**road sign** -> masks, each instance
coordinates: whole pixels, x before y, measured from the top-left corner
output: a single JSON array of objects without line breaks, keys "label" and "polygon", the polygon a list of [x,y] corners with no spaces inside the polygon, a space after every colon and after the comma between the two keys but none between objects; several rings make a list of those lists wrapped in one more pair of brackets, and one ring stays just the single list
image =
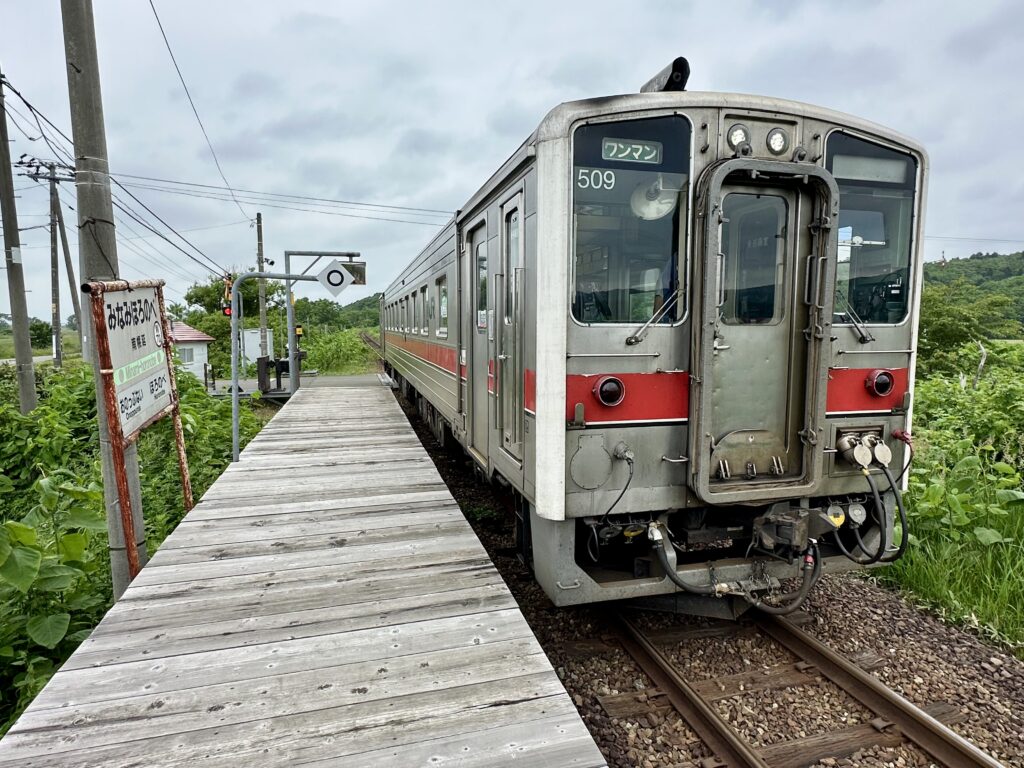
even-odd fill
[{"label": "road sign", "polygon": [[322,285],[336,297],[346,288],[350,285],[354,284],[355,280],[353,276],[340,261],[335,259],[317,275],[317,279]]}]

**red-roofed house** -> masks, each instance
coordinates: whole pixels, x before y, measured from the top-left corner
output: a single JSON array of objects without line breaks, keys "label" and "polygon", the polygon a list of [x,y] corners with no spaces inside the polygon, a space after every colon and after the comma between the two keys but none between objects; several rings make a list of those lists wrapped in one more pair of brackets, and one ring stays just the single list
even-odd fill
[{"label": "red-roofed house", "polygon": [[200,380],[204,380],[204,372],[208,359],[208,345],[216,339],[178,320],[171,320],[171,340],[175,347],[184,369],[197,376]]}]

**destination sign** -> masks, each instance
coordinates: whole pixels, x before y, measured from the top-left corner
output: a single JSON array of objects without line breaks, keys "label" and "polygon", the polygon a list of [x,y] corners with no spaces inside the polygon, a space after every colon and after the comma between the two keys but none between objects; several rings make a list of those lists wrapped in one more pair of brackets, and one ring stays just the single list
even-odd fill
[{"label": "destination sign", "polygon": [[633,162],[651,164],[658,164],[662,163],[663,147],[662,143],[654,141],[643,141],[605,137],[602,141],[602,159],[625,162]]}]

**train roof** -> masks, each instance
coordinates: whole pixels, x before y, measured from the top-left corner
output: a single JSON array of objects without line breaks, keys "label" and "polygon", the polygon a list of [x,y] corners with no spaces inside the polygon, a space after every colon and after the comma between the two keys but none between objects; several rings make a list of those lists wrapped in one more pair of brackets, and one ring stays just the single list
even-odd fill
[{"label": "train roof", "polygon": [[697,107],[752,110],[791,115],[840,124],[903,146],[925,157],[926,152],[919,142],[896,131],[868,120],[832,109],[797,101],[749,94],[703,91],[677,91],[640,93],[594,98],[562,103],[549,111],[526,144],[564,136],[575,122],[610,112],[621,113],[640,112],[658,109]]},{"label": "train roof", "polygon": [[919,142],[898,132],[868,120],[827,108],[796,101],[748,94],[694,91],[676,91],[672,92],[648,92],[584,99],[560,104],[547,113],[538,127],[472,196],[457,214],[456,219],[461,220],[467,215],[471,215],[482,200],[487,197],[496,185],[534,155],[537,143],[566,136],[574,123],[581,120],[610,113],[629,114],[661,109],[684,109],[689,107],[737,109],[761,111],[808,118],[835,123],[904,147],[920,155],[924,165],[928,165],[927,153]]}]

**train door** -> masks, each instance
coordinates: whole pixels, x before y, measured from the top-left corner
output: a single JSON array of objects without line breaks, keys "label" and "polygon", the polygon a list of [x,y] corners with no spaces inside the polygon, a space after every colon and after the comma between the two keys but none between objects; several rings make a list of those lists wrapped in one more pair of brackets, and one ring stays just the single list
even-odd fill
[{"label": "train door", "polygon": [[705,500],[725,502],[791,496],[799,486],[809,490],[820,480],[821,452],[814,449],[824,424],[824,382],[827,360],[821,349],[827,338],[822,324],[832,311],[824,306],[835,271],[835,236],[829,224],[834,196],[801,177],[782,176],[756,184],[729,184],[724,173],[711,194],[712,213],[706,229],[703,274],[704,321],[697,332],[700,351],[697,379],[700,388],[695,451],[698,492]]},{"label": "train door", "polygon": [[499,346],[496,364],[496,374],[498,409],[498,423],[503,449],[517,460],[522,460],[523,432],[523,373],[521,297],[523,266],[522,207],[522,195],[518,194],[502,207],[501,266],[501,309],[497,322],[499,326],[498,340]]},{"label": "train door", "polygon": [[485,462],[488,455],[489,417],[489,390],[493,389],[493,366],[490,356],[490,345],[489,284],[488,245],[485,225],[481,225],[470,232],[468,244],[470,271],[469,288],[470,326],[468,378],[470,427],[469,432],[469,445]]}]

